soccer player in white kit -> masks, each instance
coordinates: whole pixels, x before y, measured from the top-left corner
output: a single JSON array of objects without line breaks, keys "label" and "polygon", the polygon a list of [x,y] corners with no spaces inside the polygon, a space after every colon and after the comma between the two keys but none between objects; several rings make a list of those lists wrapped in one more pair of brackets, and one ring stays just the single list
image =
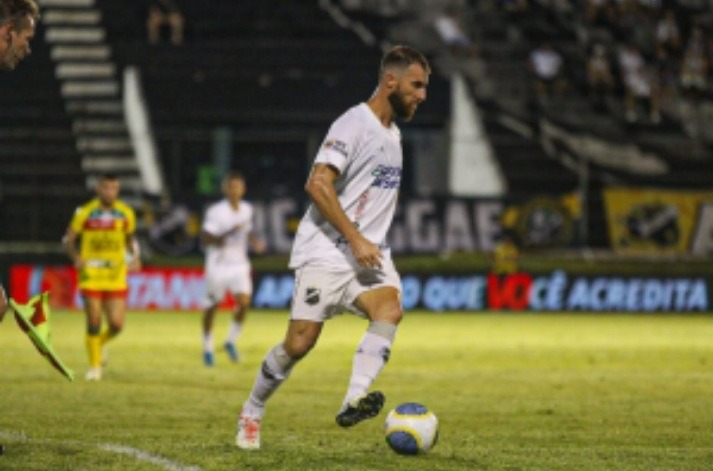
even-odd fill
[{"label": "soccer player in white kit", "polygon": [[367,391],[387,361],[397,328],[403,314],[400,300],[401,282],[392,262],[386,236],[394,215],[402,172],[401,134],[393,119],[411,120],[419,104],[425,100],[430,71],[429,64],[421,53],[407,46],[395,46],[382,57],[377,89],[369,100],[350,109],[333,123],[317,155],[305,188],[312,203],[299,224],[290,260],[290,268],[295,270],[295,281],[289,326],[284,340],[268,352],[259,370],[252,390],[239,415],[236,445],[243,449],[260,449],[260,426],[267,400],[289,375],[294,365],[314,347],[326,320],[346,309],[369,320],[369,326],[355,353],[348,389],[335,421],[341,426],[349,427],[378,414],[384,404],[384,395],[378,391]]},{"label": "soccer player in white kit", "polygon": [[206,248],[205,269],[206,294],[203,304],[203,358],[205,366],[213,366],[215,362],[212,330],[217,307],[228,292],[235,297],[236,307],[226,340],[223,346],[232,361],[236,363],[239,359],[236,343],[251,302],[252,291],[251,265],[248,256],[248,244],[258,253],[264,251],[264,242],[253,231],[253,209],[251,204],[242,200],[245,192],[245,180],[239,172],[232,172],[224,178],[222,186],[225,198],[209,207],[206,213],[202,228],[202,239]]}]

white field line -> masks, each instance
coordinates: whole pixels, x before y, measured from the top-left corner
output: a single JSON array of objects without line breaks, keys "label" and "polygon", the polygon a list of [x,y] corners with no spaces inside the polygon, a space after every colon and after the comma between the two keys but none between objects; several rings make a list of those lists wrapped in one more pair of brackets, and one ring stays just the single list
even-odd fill
[{"label": "white field line", "polygon": [[139,461],[150,463],[159,466],[168,471],[201,471],[201,467],[190,465],[186,465],[182,463],[170,460],[164,457],[158,456],[136,448],[121,445],[109,444],[100,444],[81,441],[67,440],[43,439],[34,439],[20,433],[14,433],[0,430],[0,438],[16,441],[41,444],[54,444],[68,446],[75,446],[87,448],[97,448],[101,450],[119,454],[127,455]]}]

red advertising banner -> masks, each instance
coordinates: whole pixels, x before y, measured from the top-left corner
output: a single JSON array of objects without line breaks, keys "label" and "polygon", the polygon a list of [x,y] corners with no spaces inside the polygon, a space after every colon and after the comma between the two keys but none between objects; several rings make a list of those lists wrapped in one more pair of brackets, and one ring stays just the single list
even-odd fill
[{"label": "red advertising banner", "polygon": [[[127,298],[127,309],[135,309],[201,310],[205,292],[205,284],[203,270],[199,268],[145,268],[141,272],[129,274],[129,288]],[[25,302],[35,294],[46,291],[51,292],[50,300],[52,308],[82,308],[82,299],[77,287],[77,272],[72,266],[14,265],[10,271],[10,296],[20,303]],[[233,299],[227,296],[219,307],[229,309],[235,305]]]}]

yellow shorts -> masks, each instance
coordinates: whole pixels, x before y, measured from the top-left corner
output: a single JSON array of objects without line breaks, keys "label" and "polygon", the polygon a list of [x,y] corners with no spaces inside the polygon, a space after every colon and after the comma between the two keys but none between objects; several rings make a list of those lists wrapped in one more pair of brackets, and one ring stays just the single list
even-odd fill
[{"label": "yellow shorts", "polygon": [[105,267],[87,267],[81,270],[78,275],[78,285],[80,290],[99,291],[120,291],[128,289],[127,276],[127,268],[125,264],[119,266]]}]

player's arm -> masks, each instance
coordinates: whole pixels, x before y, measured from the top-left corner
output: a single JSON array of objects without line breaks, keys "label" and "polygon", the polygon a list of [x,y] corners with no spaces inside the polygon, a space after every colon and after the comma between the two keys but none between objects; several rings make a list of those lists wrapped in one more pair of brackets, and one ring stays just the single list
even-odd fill
[{"label": "player's arm", "polygon": [[86,261],[82,259],[80,255],[77,250],[77,241],[79,234],[70,227],[67,230],[62,242],[64,250],[72,261],[76,269],[81,269],[85,267]]},{"label": "player's arm", "polygon": [[2,285],[0,285],[0,321],[1,323],[3,319],[8,308],[8,301],[6,295],[6,294]]},{"label": "player's arm", "polygon": [[226,238],[236,230],[234,227],[233,229],[224,234],[220,235],[216,235],[212,233],[205,230],[201,231],[201,239],[203,244],[207,246],[208,245],[214,245],[220,247],[224,244]]},{"label": "player's arm", "polygon": [[133,271],[140,271],[142,267],[142,264],[140,252],[140,247],[137,238],[135,237],[135,233],[130,233],[126,235],[126,246],[131,257],[128,268]]},{"label": "player's arm", "polygon": [[335,190],[334,183],[339,176],[337,169],[327,164],[316,163],[313,167],[305,189],[315,206],[326,220],[342,234],[349,244],[356,261],[363,267],[380,267],[382,254],[379,248],[361,234],[352,221],[348,218],[341,205]]},{"label": "player's arm", "polygon": [[208,209],[205,215],[205,219],[202,226],[201,235],[201,241],[204,246],[211,246],[222,247],[225,242],[226,238],[241,228],[239,225],[234,227],[222,234],[218,233],[220,226],[221,227],[219,214],[215,212],[213,207]]},{"label": "player's arm", "polygon": [[243,224],[239,224],[224,233],[220,235],[216,235],[209,231],[205,229],[202,230],[201,235],[202,241],[204,245],[211,245],[222,246],[224,243],[226,238],[231,235],[239,231],[243,228]]}]

